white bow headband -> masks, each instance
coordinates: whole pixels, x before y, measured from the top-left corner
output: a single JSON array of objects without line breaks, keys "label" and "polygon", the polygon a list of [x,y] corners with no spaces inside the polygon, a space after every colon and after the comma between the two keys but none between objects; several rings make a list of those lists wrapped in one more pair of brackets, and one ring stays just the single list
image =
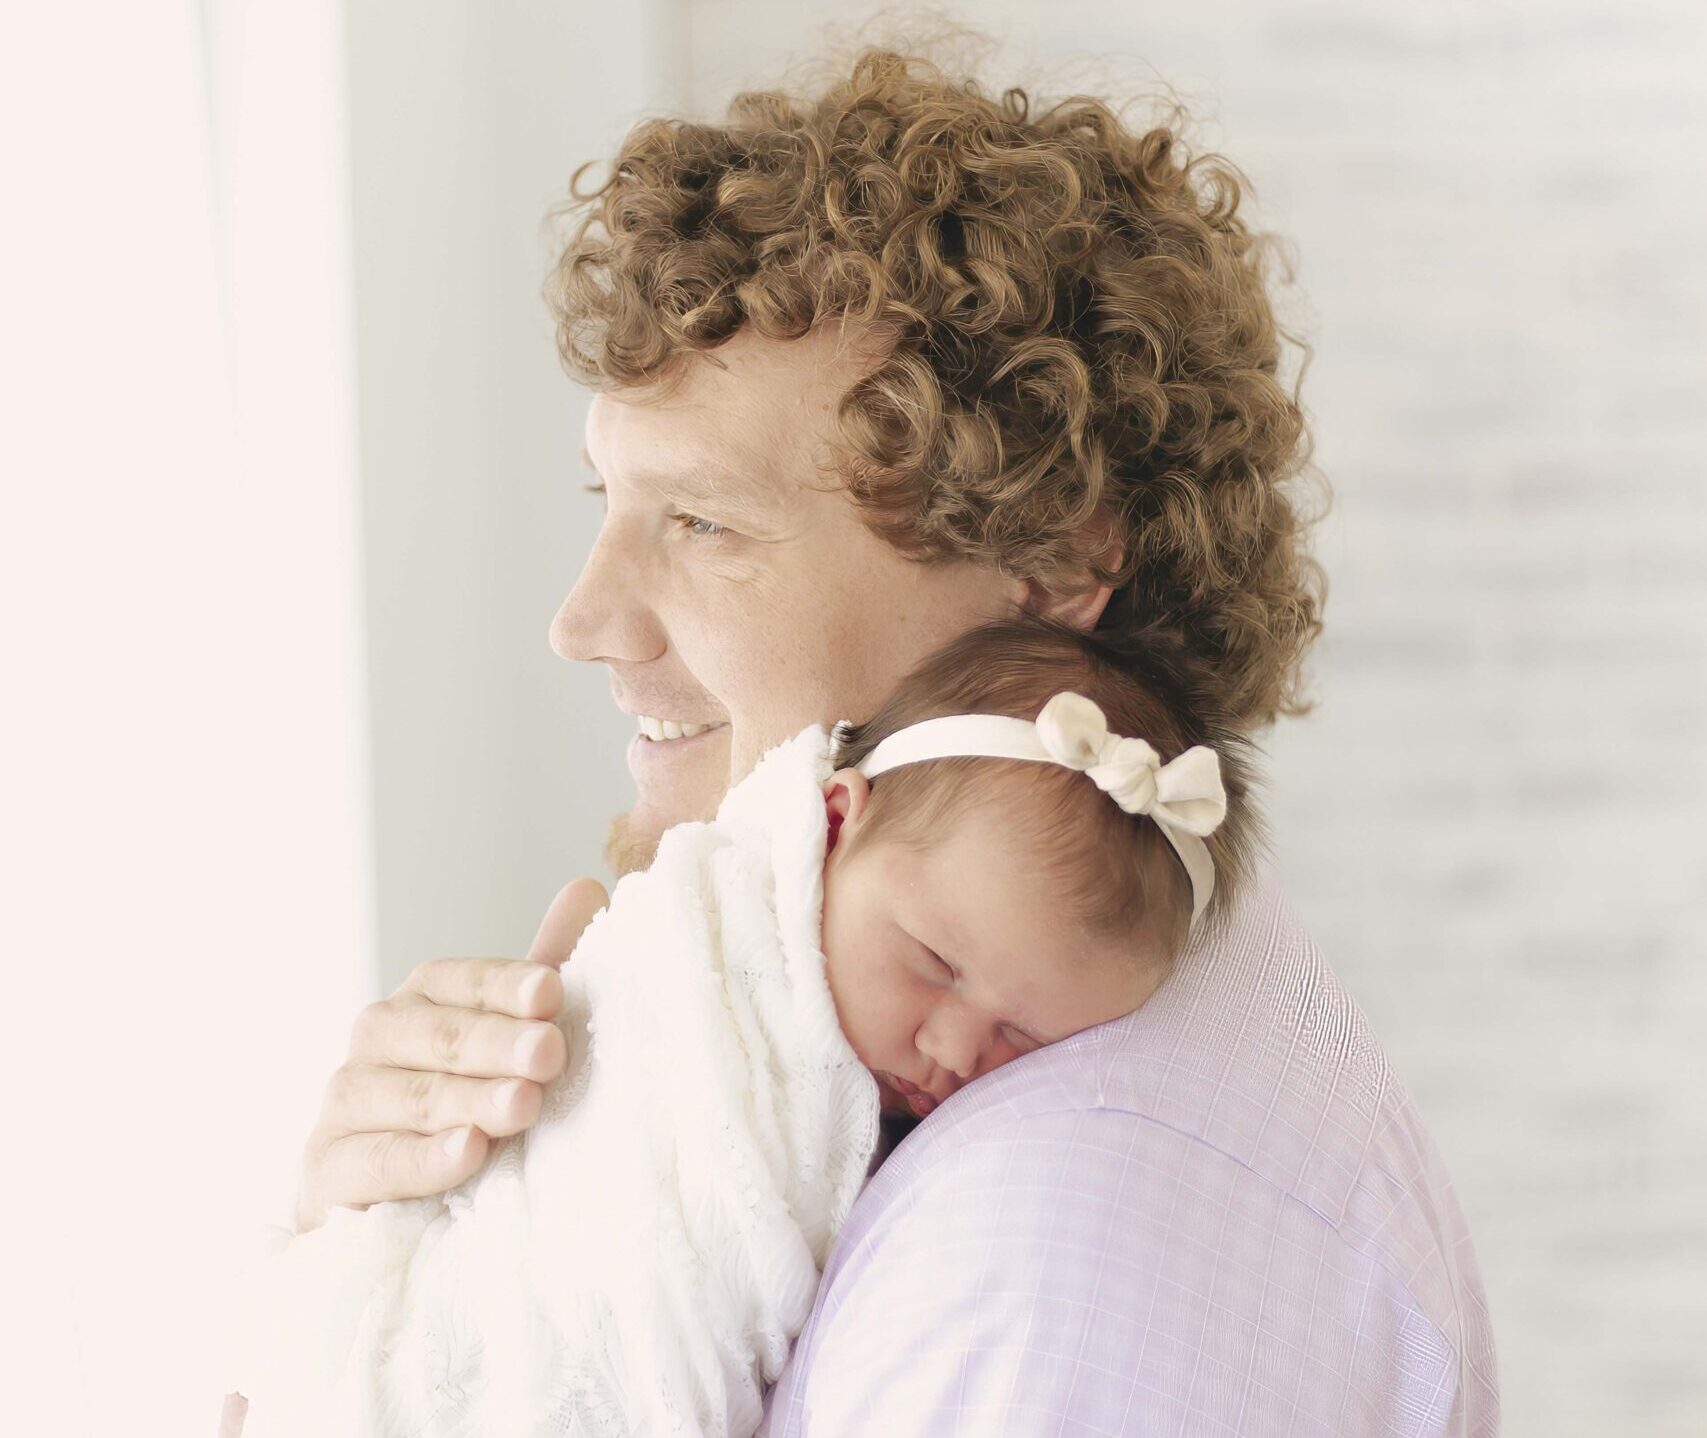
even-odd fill
[{"label": "white bow headband", "polygon": [[[968,714],[930,718],[884,738],[857,769],[869,780],[896,767],[924,760],[966,756],[993,757],[1055,763],[1085,773],[1127,812],[1151,817],[1179,857],[1193,885],[1193,923],[1208,903],[1214,888],[1214,866],[1203,839],[1221,825],[1227,809],[1217,753],[1206,746],[1192,747],[1165,765],[1146,740],[1110,734],[1102,709],[1089,699],[1070,690],[1056,694],[1033,721],[998,715]],[[838,739],[847,724],[837,725]]]}]

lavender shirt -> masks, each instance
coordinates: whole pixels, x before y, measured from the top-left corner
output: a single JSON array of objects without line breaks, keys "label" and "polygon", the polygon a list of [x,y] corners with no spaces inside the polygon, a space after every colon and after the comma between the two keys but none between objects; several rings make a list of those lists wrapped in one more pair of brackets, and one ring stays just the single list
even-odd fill
[{"label": "lavender shirt", "polygon": [[1242,900],[1219,938],[1193,944],[1168,980],[1138,1012],[1023,1057],[957,1092],[903,1141],[867,1185],[833,1248],[811,1317],[767,1406],[768,1438],[936,1438],[1015,1435],[1494,1435],[1499,1427],[1495,1362],[1487,1308],[1471,1243],[1437,1153],[1369,1028],[1269,881]]}]

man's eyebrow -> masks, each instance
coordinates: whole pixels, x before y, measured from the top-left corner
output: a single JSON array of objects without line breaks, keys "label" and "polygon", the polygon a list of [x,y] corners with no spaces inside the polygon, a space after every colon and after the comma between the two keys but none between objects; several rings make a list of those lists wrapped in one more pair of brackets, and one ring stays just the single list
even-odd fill
[{"label": "man's eyebrow", "polygon": [[[729,485],[730,471],[719,465],[703,462],[697,465],[657,472],[639,472],[632,475],[633,481],[669,498],[690,504],[703,504],[720,509],[758,516],[768,513],[767,506],[747,488]],[[598,473],[589,453],[583,447],[580,457],[597,479]]]}]

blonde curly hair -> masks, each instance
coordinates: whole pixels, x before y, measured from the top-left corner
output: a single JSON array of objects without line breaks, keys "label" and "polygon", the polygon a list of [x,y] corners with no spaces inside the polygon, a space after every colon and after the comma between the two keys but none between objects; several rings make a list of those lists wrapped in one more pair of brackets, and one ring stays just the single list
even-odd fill
[{"label": "blonde curly hair", "polygon": [[[1224,711],[1249,730],[1302,708],[1300,662],[1319,629],[1324,582],[1304,543],[1309,521],[1295,482],[1308,471],[1309,441],[1301,406],[1279,379],[1282,339],[1268,291],[1270,246],[1240,217],[1241,176],[1219,156],[1189,153],[1178,121],[1130,130],[1103,101],[1078,95],[1038,111],[1020,87],[994,98],[921,56],[872,47],[812,99],[772,91],[738,94],[721,124],[648,118],[627,134],[602,185],[582,189],[583,164],[570,181],[569,234],[546,286],[565,369],[595,390],[667,383],[689,357],[715,349],[746,325],[767,338],[798,339],[826,319],[854,320],[886,338],[881,359],[841,399],[832,442],[834,469],[869,525],[913,559],[967,558],[1058,593],[1083,585],[1086,572],[1115,589],[1096,630],[1114,634],[1166,624],[1218,675]],[[1097,536],[1097,517],[1114,519],[1117,548]]]}]

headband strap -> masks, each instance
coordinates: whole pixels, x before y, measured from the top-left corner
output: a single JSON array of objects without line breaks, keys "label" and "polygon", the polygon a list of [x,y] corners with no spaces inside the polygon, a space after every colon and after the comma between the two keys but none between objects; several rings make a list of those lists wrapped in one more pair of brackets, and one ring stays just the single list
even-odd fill
[{"label": "headband strap", "polygon": [[[1217,753],[1208,747],[1196,745],[1165,765],[1146,740],[1109,734],[1105,715],[1093,701],[1073,691],[1055,694],[1034,721],[989,714],[946,715],[911,725],[883,739],[857,770],[869,780],[900,766],[926,760],[966,756],[991,757],[1054,763],[1085,773],[1126,812],[1150,817],[1176,852],[1192,883],[1194,924],[1214,892],[1214,866],[1204,840],[1225,818],[1226,802]],[[846,730],[838,724],[838,740]]]}]

